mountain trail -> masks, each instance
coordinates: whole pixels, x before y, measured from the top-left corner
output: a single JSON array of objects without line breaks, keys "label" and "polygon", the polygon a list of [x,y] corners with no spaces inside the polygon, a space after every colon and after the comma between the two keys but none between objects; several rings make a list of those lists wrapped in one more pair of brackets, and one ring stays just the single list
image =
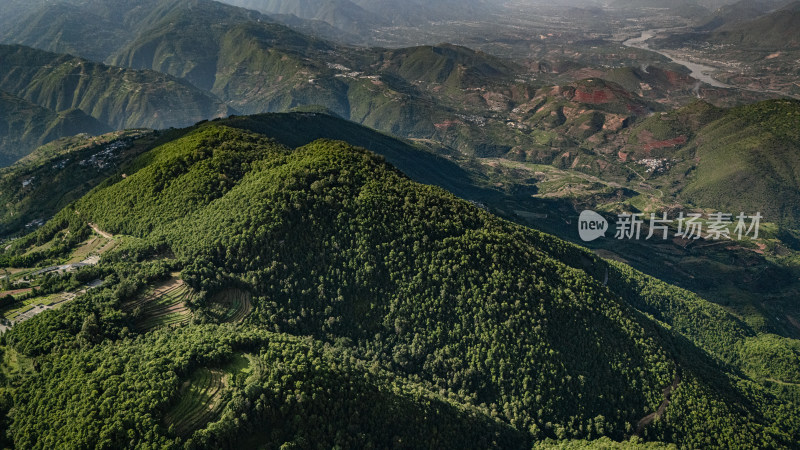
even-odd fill
[{"label": "mountain trail", "polygon": [[638,421],[635,435],[640,435],[644,428],[655,420],[663,415],[668,405],[669,405],[672,392],[677,388],[680,382],[680,378],[677,374],[671,385],[666,387],[663,391],[664,399],[656,412],[649,414]]},{"label": "mountain trail", "polygon": [[95,224],[89,223],[88,224],[92,229],[94,231],[98,234],[105,238],[109,239],[113,239],[113,235],[109,233],[103,231],[98,228]]}]

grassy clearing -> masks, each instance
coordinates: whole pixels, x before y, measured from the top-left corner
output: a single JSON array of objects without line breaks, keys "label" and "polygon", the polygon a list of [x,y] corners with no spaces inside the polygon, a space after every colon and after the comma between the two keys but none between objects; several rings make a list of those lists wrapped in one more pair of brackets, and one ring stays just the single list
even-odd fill
[{"label": "grassy clearing", "polygon": [[191,313],[186,303],[195,296],[194,292],[179,279],[174,278],[151,289],[142,297],[125,305],[125,310],[134,316],[134,328],[138,331],[145,332],[160,326],[167,326],[184,324],[188,323],[191,317]]},{"label": "grassy clearing", "polygon": [[34,371],[33,359],[25,357],[12,348],[7,346],[2,346],[0,349],[0,371],[8,378],[13,378],[15,377],[33,373]]},{"label": "grassy clearing", "polygon": [[95,227],[94,234],[73,251],[69,260],[65,263],[69,264],[83,262],[93,256],[101,256],[107,252],[117,247],[119,243],[117,238],[107,233],[103,232]]},{"label": "grassy clearing", "polygon": [[34,268],[4,268],[1,275],[5,275],[9,276],[13,278],[16,277],[20,277],[25,275],[35,270]]},{"label": "grassy clearing", "polygon": [[33,254],[39,252],[44,252],[52,248],[56,244],[56,239],[53,239],[41,245],[30,247],[24,254],[25,256]]},{"label": "grassy clearing", "polygon": [[32,288],[22,288],[20,289],[16,289],[5,291],[0,292],[0,298],[10,295],[13,296],[20,296],[28,293],[32,291]]},{"label": "grassy clearing", "polygon": [[83,242],[79,247],[74,250],[66,264],[79,263],[94,255],[101,255],[107,251],[114,247],[115,243],[112,239],[108,239],[101,236],[97,236],[95,235]]}]

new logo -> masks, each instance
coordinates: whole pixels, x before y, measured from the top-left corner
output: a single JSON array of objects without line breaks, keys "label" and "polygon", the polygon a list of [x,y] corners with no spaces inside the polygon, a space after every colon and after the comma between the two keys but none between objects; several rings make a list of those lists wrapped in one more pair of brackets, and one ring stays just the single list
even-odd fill
[{"label": "new logo", "polygon": [[579,234],[581,239],[586,242],[590,242],[602,237],[604,237],[609,228],[608,221],[596,212],[589,210],[585,210],[580,214],[578,222],[579,226]]}]

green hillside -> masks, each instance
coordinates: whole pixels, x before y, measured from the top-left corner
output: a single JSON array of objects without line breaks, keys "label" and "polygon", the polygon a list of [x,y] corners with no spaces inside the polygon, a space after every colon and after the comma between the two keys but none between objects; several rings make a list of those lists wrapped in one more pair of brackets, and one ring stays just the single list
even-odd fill
[{"label": "green hillside", "polygon": [[[58,431],[44,425],[47,418],[23,406],[19,421],[15,421],[11,433],[16,444],[27,448],[72,445],[91,447],[120,445],[207,448],[230,446],[238,448],[304,448],[321,445],[346,448],[430,447],[447,448],[527,448],[525,435],[476,407],[460,404],[419,383],[396,376],[345,351],[289,336],[254,329],[204,326],[183,329],[177,332],[156,332],[143,339],[126,340],[114,345],[101,345],[57,362],[26,382],[25,393],[18,397],[28,405],[46,405],[49,411],[61,410],[60,403],[77,394],[81,398],[64,417],[66,426]],[[170,414],[182,411],[203,411],[210,423],[201,434],[184,428],[191,417]],[[111,388],[82,393],[82,386],[95,385]],[[200,392],[194,395],[175,386],[185,383]],[[116,381],[101,378],[100,372],[114,370]],[[147,387],[136,379],[154,380]],[[100,404],[120,405],[108,411]],[[66,381],[75,389],[57,387]],[[153,404],[166,413],[153,411]],[[160,358],[164,364],[150,364]],[[95,420],[110,414],[109,420]],[[85,366],[98,369],[85,372]]]},{"label": "green hillside", "polygon": [[695,203],[730,211],[748,211],[752,213],[759,211],[770,221],[777,222],[787,220],[796,225],[800,219],[800,131],[797,125],[800,121],[800,101],[788,100],[777,100],[732,109],[721,118],[702,128],[696,138],[696,155],[700,162],[688,185],[681,195]]},{"label": "green hillside", "polygon": [[78,110],[65,111],[59,114],[31,103],[0,90],[0,167],[7,166],[26,155],[39,146],[65,136],[71,136],[83,133],[100,134],[110,131],[109,127]]},{"label": "green hillside", "polygon": [[155,136],[141,130],[109,133],[95,137],[82,135],[60,139],[38,148],[12,166],[0,169],[0,237],[27,233],[39,221],[47,220],[71,202],[78,199],[109,176],[118,172],[123,165],[145,150],[150,148],[156,141]]},{"label": "green hillside", "polygon": [[0,68],[0,89],[40,106],[57,112],[74,109],[79,109],[88,115],[116,129],[143,127],[160,128],[187,126],[200,120],[227,115],[232,111],[212,96],[180,80],[157,72],[131,70],[90,62],[80,58],[52,53],[21,46],[0,46],[0,59],[4,60]]},{"label": "green hillside", "polygon": [[443,156],[448,150],[438,146],[428,149],[345,120],[321,113],[290,113],[232,117],[221,122],[226,126],[263,134],[290,148],[300,147],[319,139],[341,140],[369,150],[380,155],[415,181],[425,184],[436,185],[455,193],[463,198],[472,198],[485,192],[481,185],[488,183],[483,179],[467,171],[454,162]]},{"label": "green hillside", "polygon": [[797,208],[800,191],[797,162],[800,140],[796,125],[800,112],[800,102],[793,100],[773,100],[723,110],[704,102],[698,102],[677,110],[653,116],[632,128],[625,150],[634,158],[657,157],[670,157],[677,168],[653,179],[662,185],[671,189],[678,199],[708,208],[715,208],[729,212],[760,211],[769,221],[795,227],[800,216],[800,212]]},{"label": "green hillside", "polygon": [[499,79],[506,79],[521,69],[511,63],[484,53],[453,45],[445,44],[434,46],[423,46],[397,50],[386,54],[381,62],[384,70],[388,73],[393,74],[407,80],[418,82],[435,83],[455,89],[463,89],[472,85],[479,81],[495,81]]},{"label": "green hillside", "polygon": [[[80,197],[105,178],[115,173],[127,173],[135,157],[156,143],[172,139],[185,131],[176,131],[167,133],[141,136],[139,132],[120,132],[98,137],[78,137],[60,140],[38,149],[14,166],[0,172],[0,198],[4,207],[0,207],[0,235],[14,234],[32,220],[51,217],[68,203]],[[490,183],[486,178],[466,170],[450,160],[435,153],[444,153],[448,150],[437,146],[431,148],[418,146],[348,121],[321,113],[304,112],[300,113],[265,114],[254,116],[234,116],[221,122],[227,126],[264,134],[291,148],[302,146],[319,139],[346,140],[384,156],[387,160],[417,181],[442,187],[465,198],[492,198],[503,194],[494,189],[483,187]],[[105,145],[119,138],[130,142],[131,150],[116,155],[113,164],[99,168],[95,166],[80,166],[81,162],[102,151]],[[22,181],[32,178],[38,181],[23,188]],[[81,177],[70,177],[77,170],[81,170]]]},{"label": "green hillside", "polygon": [[699,101],[679,109],[654,115],[632,127],[623,150],[629,159],[665,158],[672,162],[669,170],[649,176],[649,181],[660,188],[667,189],[679,202],[736,214],[761,212],[767,221],[795,229],[800,219],[800,168],[797,164],[800,145],[797,123],[800,118],[800,102],[788,99],[767,101],[726,109],[717,108],[707,103]]},{"label": "green hillside", "polygon": [[[212,121],[139,155],[124,177],[112,177],[60,213],[34,235],[15,241],[5,256],[9,262],[68,227],[71,235],[85,234],[87,221],[110,233],[132,236],[97,271],[114,270],[107,287],[13,328],[4,340],[15,351],[45,361],[40,372],[25,379],[13,398],[20,403],[11,423],[11,437],[22,447],[56,446],[71,441],[87,446],[182,445],[180,435],[205,448],[231,445],[246,436],[245,446],[320,443],[324,446],[432,446],[448,448],[527,448],[540,439],[598,439],[662,441],[693,448],[791,447],[799,438],[800,412],[789,394],[778,394],[759,380],[795,381],[793,340],[764,338],[723,310],[683,290],[669,286],[552,237],[504,221],[440,189],[415,183],[374,154],[338,141],[319,140],[293,150],[261,135]],[[232,288],[252,293],[253,312],[236,328],[190,324],[166,335],[156,330],[135,338],[132,319],[119,306],[174,269],[198,295],[188,307],[202,314],[205,299]],[[273,337],[250,327],[317,339],[323,354],[289,345],[272,346]],[[190,422],[203,429],[193,433],[168,413],[172,408],[202,412],[191,402],[203,402],[212,413]],[[393,428],[386,422],[402,415],[415,424],[419,415],[410,411],[426,411],[420,426]],[[257,376],[259,364],[252,359],[231,365],[235,352],[259,355],[268,369]],[[98,386],[70,407],[71,388]],[[160,380],[145,387],[134,380]],[[337,395],[347,385],[346,402]],[[45,415],[32,405],[47,405]]]}]

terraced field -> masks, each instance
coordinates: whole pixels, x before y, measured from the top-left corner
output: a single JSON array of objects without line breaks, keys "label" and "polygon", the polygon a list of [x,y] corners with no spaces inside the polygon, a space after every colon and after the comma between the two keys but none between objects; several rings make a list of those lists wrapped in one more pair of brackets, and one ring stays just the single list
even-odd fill
[{"label": "terraced field", "polygon": [[190,379],[186,381],[180,389],[178,402],[167,414],[165,418],[167,423],[173,425],[175,434],[182,436],[187,436],[195,430],[203,427],[219,415],[222,408],[222,390],[226,385],[224,378],[224,372],[220,369],[200,368],[193,373]]},{"label": "terraced field", "polygon": [[238,354],[224,366],[212,368],[204,367],[195,370],[180,388],[173,406],[166,414],[164,419],[167,426],[172,426],[175,434],[179,436],[186,437],[218,418],[224,408],[226,402],[225,389],[231,386],[243,384],[246,379],[255,376],[261,376],[265,368],[263,363],[256,356],[248,354]]},{"label": "terraced field", "polygon": [[135,330],[143,332],[157,327],[189,323],[191,314],[186,302],[194,297],[195,293],[179,279],[174,278],[151,289],[141,298],[125,305],[125,310],[133,314],[135,318]]},{"label": "terraced field", "polygon": [[248,292],[238,289],[228,289],[215,295],[212,300],[212,314],[222,322],[231,323],[241,322],[249,315],[252,310],[251,296]]}]

